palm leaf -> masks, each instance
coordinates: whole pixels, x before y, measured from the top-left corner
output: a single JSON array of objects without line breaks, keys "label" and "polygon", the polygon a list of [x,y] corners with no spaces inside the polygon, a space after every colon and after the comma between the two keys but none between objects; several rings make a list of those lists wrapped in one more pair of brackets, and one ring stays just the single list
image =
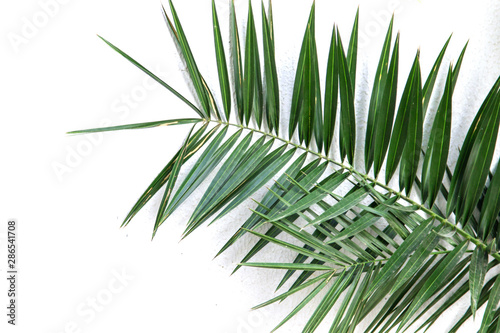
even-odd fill
[{"label": "palm leaf", "polygon": [[[287,291],[256,307],[262,307],[291,297],[298,304],[274,329],[279,329],[315,299],[316,305],[311,311],[302,332],[314,332],[326,320],[331,332],[353,332],[360,322],[367,321],[367,332],[406,331],[418,320],[424,321],[419,329],[429,328],[469,291],[470,307],[454,324],[450,332],[455,332],[484,305],[479,332],[495,332],[500,326],[500,276],[495,268],[500,261],[497,249],[500,244],[500,171],[492,165],[500,123],[500,79],[494,84],[469,128],[455,166],[447,165],[451,142],[452,98],[467,47],[463,48],[454,67],[449,66],[444,89],[435,88],[450,39],[445,42],[423,85],[418,50],[403,87],[399,75],[399,32],[393,41],[393,17],[389,23],[371,92],[365,128],[356,121],[355,97],[358,54],[359,9],[355,16],[347,51],[343,45],[338,27],[333,24],[323,91],[320,82],[320,65],[315,35],[315,3],[311,8],[297,63],[289,110],[280,109],[280,96],[287,96],[279,88],[272,6],[261,6],[263,40],[259,40],[251,1],[248,10],[244,47],[240,43],[234,1],[229,2],[230,58],[228,67],[216,5],[212,0],[212,16],[217,74],[221,100],[220,108],[197,65],[173,3],[169,1],[172,19],[163,8],[167,25],[184,61],[199,107],[191,102],[116,46],[103,39],[113,49],[184,102],[200,118],[182,118],[69,132],[75,134],[193,124],[182,146],[151,183],[125,218],[123,227],[164,187],[153,233],[205,182],[212,178],[188,221],[184,237],[204,223],[228,223],[227,214],[256,195],[251,214],[221,249],[218,255],[227,250],[246,234],[259,238],[235,267],[256,267],[286,271],[277,288],[291,284]],[[250,262],[268,243],[296,253],[292,262]],[[355,164],[356,132],[365,131],[363,171]],[[425,115],[434,117],[427,144],[422,148]],[[287,137],[280,134],[280,120],[289,118]],[[182,178],[180,168],[193,156],[196,160]],[[433,95],[442,96],[436,111],[429,107]],[[332,154],[332,142],[339,141],[339,154]],[[399,167],[398,189],[391,181]],[[377,179],[385,164],[385,183]],[[269,189],[260,197],[255,194],[266,185]],[[398,88],[404,89],[398,102]]]}]

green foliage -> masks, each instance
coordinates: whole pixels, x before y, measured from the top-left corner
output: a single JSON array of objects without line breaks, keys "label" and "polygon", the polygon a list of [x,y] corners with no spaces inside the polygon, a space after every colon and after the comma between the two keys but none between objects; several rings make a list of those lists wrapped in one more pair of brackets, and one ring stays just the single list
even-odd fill
[{"label": "green foliage", "polygon": [[[359,12],[355,18],[347,51],[343,45],[338,28],[333,27],[326,70],[323,100],[315,35],[315,5],[311,8],[298,59],[290,111],[281,109],[275,53],[274,27],[271,4],[262,7],[262,55],[259,49],[253,10],[250,3],[243,48],[239,38],[234,3],[230,5],[230,62],[227,58],[216,8],[212,1],[213,28],[219,87],[208,87],[195,61],[174,6],[170,1],[171,16],[163,9],[167,24],[186,64],[197,101],[193,103],[114,45],[103,39],[112,48],[183,101],[198,114],[199,118],[170,120],[70,132],[74,134],[186,124],[191,124],[191,130],[177,153],[153,181],[128,214],[122,225],[127,225],[158,191],[164,188],[153,233],[217,169],[214,177],[188,221],[184,237],[205,223],[217,221],[274,179],[272,185],[252,210],[251,215],[219,251],[219,256],[246,233],[258,240],[235,269],[245,266],[286,271],[277,289],[289,286],[287,290],[256,308],[272,304],[304,290],[308,291],[293,311],[276,325],[277,330],[315,298],[320,298],[302,332],[313,332],[328,318],[331,332],[352,332],[361,321],[368,321],[368,332],[406,331],[418,320],[424,320],[419,329],[428,328],[458,300],[469,294],[470,307],[449,331],[454,332],[481,307],[485,307],[480,332],[495,332],[500,326],[500,276],[495,269],[499,262],[500,172],[492,163],[500,122],[500,78],[493,86],[469,128],[453,172],[447,164],[451,138],[452,96],[465,51],[465,46],[454,68],[450,65],[437,110],[429,110],[429,103],[450,38],[446,41],[423,85],[418,51],[398,102],[396,97],[399,84],[399,33],[393,38],[393,19],[389,22],[373,84],[366,129],[356,124],[355,92]],[[250,262],[253,256],[271,243],[297,253],[294,262]],[[355,165],[356,130],[365,130],[363,170]],[[424,120],[432,114],[433,118],[427,146],[422,146]],[[185,178],[178,178],[181,167],[190,158],[197,159]],[[399,188],[388,185],[399,167]],[[339,148],[333,147],[337,122]],[[284,113],[290,120],[287,127],[280,122]],[[327,317],[335,304],[339,306],[334,317]],[[385,183],[377,178],[385,165]],[[295,241],[289,242],[278,237],[282,232]],[[221,114],[217,94],[212,91],[220,92]]]}]

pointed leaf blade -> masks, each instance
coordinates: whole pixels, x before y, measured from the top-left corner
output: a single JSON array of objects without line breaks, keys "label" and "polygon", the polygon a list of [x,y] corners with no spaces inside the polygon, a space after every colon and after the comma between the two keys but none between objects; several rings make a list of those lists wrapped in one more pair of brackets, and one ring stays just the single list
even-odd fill
[{"label": "pointed leaf blade", "polygon": [[407,139],[410,119],[410,114],[416,112],[414,109],[418,108],[418,102],[415,98],[417,94],[419,78],[418,77],[420,72],[419,67],[419,54],[416,55],[400,101],[387,155],[386,170],[385,178],[387,183],[389,182],[396,170],[396,169],[400,162]]},{"label": "pointed leaf blade", "polygon": [[359,7],[358,7],[352,29],[348,48],[347,57],[347,62],[349,66],[349,71],[353,88],[355,90],[357,60],[358,46],[359,24]]},{"label": "pointed leaf blade", "polygon": [[273,31],[271,26],[272,22],[272,9],[270,3],[269,8],[269,18],[267,19],[263,4],[262,7],[262,15],[264,54],[264,64],[266,88],[266,112],[268,125],[270,130],[274,129],[276,133],[279,133],[280,111],[280,99],[278,79],[275,56]]},{"label": "pointed leaf blade", "polygon": [[478,235],[485,241],[492,231],[496,220],[500,212],[500,159],[497,165],[496,170],[486,192],[481,212]]},{"label": "pointed leaf blade", "polygon": [[437,196],[440,190],[446,168],[450,142],[451,130],[452,106],[452,71],[450,66],[448,74],[444,93],[437,111],[431,131],[422,169],[422,191],[422,197],[423,201],[428,203],[428,207],[432,207]]},{"label": "pointed leaf blade", "polygon": [[329,53],[326,78],[324,106],[324,140],[325,154],[328,156],[330,152],[332,142],[334,135],[334,133],[338,103],[339,85],[339,73],[337,51],[336,52],[337,46],[336,27],[334,26],[333,28]]},{"label": "pointed leaf blade", "polygon": [[476,247],[473,253],[471,258],[471,262],[469,272],[469,281],[471,296],[471,306],[472,312],[474,316],[478,307],[479,300],[483,286],[487,270],[488,262],[488,253],[479,247]]},{"label": "pointed leaf blade", "polygon": [[340,129],[339,133],[340,137],[340,149],[341,159],[343,159],[347,156],[348,162],[352,165],[354,161],[355,144],[356,136],[356,120],[354,106],[354,94],[348,66],[339,32],[337,28],[337,56],[339,60],[339,75],[340,97],[341,104],[340,107]]},{"label": "pointed leaf blade", "polygon": [[170,86],[158,77],[132,58],[120,49],[102,37],[98,36],[101,39],[109,46],[125,58],[142,71],[152,78],[157,82],[170,91],[177,97],[194,110],[198,114],[203,118],[207,119],[211,118],[207,114],[199,109],[190,102],[183,96]]},{"label": "pointed leaf blade", "polygon": [[231,109],[231,95],[229,79],[228,73],[225,53],[220,29],[219,21],[215,4],[215,0],[212,0],[212,15],[213,21],[214,39],[217,63],[218,74],[221,93],[222,97],[226,120],[229,120]]},{"label": "pointed leaf blade", "polygon": [[387,77],[387,70],[389,62],[390,47],[392,36],[393,24],[394,18],[392,18],[387,31],[376,73],[373,87],[369,106],[365,142],[365,169],[368,173],[373,163],[373,144],[375,137],[375,121],[378,110],[379,110]]},{"label": "pointed leaf blade", "polygon": [[498,98],[500,86],[500,77],[499,77],[485,99],[477,113],[476,116],[471,125],[461,148],[457,163],[456,164],[451,181],[449,192],[450,197],[448,198],[446,211],[446,215],[449,216],[456,208],[460,198],[461,190],[467,180],[466,168],[470,158],[472,148],[478,140],[478,133],[483,132],[486,124],[489,120],[491,113],[496,111],[494,110],[498,108]]},{"label": "pointed leaf blade", "polygon": [[422,97],[422,92],[420,68],[417,65],[416,80],[416,88],[414,91],[415,95],[411,97],[415,102],[416,106],[410,109],[407,132],[407,139],[402,152],[400,168],[400,176],[399,181],[401,190],[405,189],[407,196],[410,192],[416,176],[420,158],[423,132],[423,126]]},{"label": "pointed leaf blade", "polygon": [[197,123],[203,121],[203,119],[190,118],[192,119],[186,118],[188,119],[175,119],[158,121],[132,124],[116,126],[90,129],[73,131],[66,133],[69,134],[80,134],[93,133],[124,130],[135,129],[155,128],[154,127],[168,126],[188,124]]},{"label": "pointed leaf blade", "polygon": [[383,92],[382,99],[375,117],[374,141],[373,139],[372,141],[374,145],[373,150],[373,154],[374,172],[376,178],[379,173],[385,158],[391,137],[391,132],[394,119],[394,115],[396,103],[398,76],[399,50],[399,33],[398,33],[394,44],[390,63],[384,87],[383,88]]},{"label": "pointed leaf blade", "polygon": [[231,0],[230,13],[230,42],[231,48],[230,48],[232,63],[232,70],[234,87],[236,98],[236,104],[237,116],[240,122],[243,123],[244,108],[243,87],[243,72],[241,50],[240,42],[236,18],[235,8],[234,4],[234,0]]},{"label": "pointed leaf blade", "polygon": [[451,39],[451,35],[442,48],[429,74],[423,87],[423,112],[425,117],[425,113],[426,114],[435,83],[439,70],[447,48],[449,43]]}]

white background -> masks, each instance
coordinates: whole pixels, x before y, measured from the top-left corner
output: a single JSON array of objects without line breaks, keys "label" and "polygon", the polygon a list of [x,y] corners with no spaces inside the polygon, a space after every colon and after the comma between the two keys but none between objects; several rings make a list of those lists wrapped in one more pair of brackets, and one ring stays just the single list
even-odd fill
[{"label": "white background", "polygon": [[[199,192],[164,224],[152,243],[151,234],[159,198],[155,197],[127,228],[119,229],[121,222],[137,198],[179,147],[189,128],[181,126],[140,131],[109,133],[92,142],[88,137],[64,135],[69,130],[182,117],[197,116],[163,88],[146,80],[146,76],[99,40],[96,32],[113,42],[191,99],[193,95],[185,82],[185,73],[162,17],[158,1],[143,0],[4,1],[0,4],[1,50],[0,193],[0,236],[9,217],[19,220],[19,325],[14,328],[6,326],[5,310],[0,311],[0,331],[56,333],[67,332],[268,332],[297,304],[298,298],[255,312],[248,312],[249,308],[273,296],[274,287],[281,278],[281,272],[244,268],[230,278],[231,270],[255,239],[248,237],[216,260],[211,259],[248,214],[249,204],[208,228],[202,227],[187,239],[178,243],[190,210],[203,192]],[[500,73],[500,6],[497,1],[416,0],[402,1],[337,1],[317,0],[317,39],[320,62],[324,68],[333,22],[338,23],[346,46],[358,3],[361,11],[357,98],[361,121],[390,14],[396,10],[395,28],[401,32],[400,83],[405,81],[415,52],[420,46],[422,73],[426,76],[443,43],[454,32],[444,65],[455,59],[469,37],[469,47],[455,93],[451,163],[473,117],[489,88]],[[289,106],[293,74],[311,1],[274,0],[277,57],[284,110]],[[175,4],[199,67],[218,96],[211,21],[211,6],[208,0],[175,1]],[[466,307],[469,300],[465,299],[434,326],[433,332],[445,332]],[[313,309],[308,307],[279,332],[299,332]],[[223,0],[216,1],[225,41],[228,36],[228,4]],[[290,254],[274,248],[256,259],[290,260]],[[236,1],[241,34],[246,19],[247,1]],[[4,310],[6,284],[1,271],[0,304]],[[5,267],[5,238],[0,238],[1,269]],[[260,3],[252,0],[259,32],[260,28]],[[460,332],[471,332],[478,324],[471,321]],[[444,66],[437,87],[443,89]],[[98,311],[89,305],[96,298]],[[318,331],[326,332],[329,326],[324,324]],[[115,279],[116,275],[125,275],[125,281]]]}]

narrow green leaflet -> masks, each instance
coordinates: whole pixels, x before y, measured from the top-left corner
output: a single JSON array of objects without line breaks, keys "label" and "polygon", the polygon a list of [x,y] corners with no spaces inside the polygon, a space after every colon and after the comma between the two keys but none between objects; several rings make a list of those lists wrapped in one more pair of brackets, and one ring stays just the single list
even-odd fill
[{"label": "narrow green leaflet", "polygon": [[478,233],[480,237],[484,240],[489,236],[492,231],[495,222],[500,212],[500,159],[497,165],[496,170],[490,183],[484,199],[483,205],[481,210],[481,214],[479,224],[479,229]]},{"label": "narrow green leaflet", "polygon": [[495,148],[495,144],[497,139],[500,122],[500,94],[497,94],[495,103],[490,112],[481,124],[479,124],[480,128],[475,141],[471,148],[464,171],[465,180],[458,191],[458,197],[462,199],[458,201],[456,216],[458,220],[466,224],[469,220],[482,194],[485,182],[488,175]]},{"label": "narrow green leaflet", "polygon": [[421,186],[422,200],[428,204],[428,207],[432,207],[437,196],[440,190],[447,164],[451,133],[452,107],[452,71],[451,65],[448,74],[444,93],[436,113],[431,131],[422,169]]},{"label": "narrow green leaflet", "polygon": [[383,97],[384,89],[387,78],[387,70],[389,62],[390,47],[392,36],[393,24],[394,18],[392,18],[387,31],[376,73],[369,106],[365,142],[365,169],[368,173],[373,163],[373,144],[375,137],[375,125],[376,116],[380,109]]},{"label": "narrow green leaflet", "polygon": [[400,36],[398,32],[394,44],[390,63],[383,92],[382,99],[375,117],[373,146],[373,153],[374,173],[377,178],[385,158],[391,137],[391,132],[394,119],[394,115],[396,103],[397,89],[398,80],[399,46]]},{"label": "narrow green leaflet", "polygon": [[238,118],[241,124],[243,122],[244,111],[243,88],[243,72],[240,41],[236,19],[236,15],[234,5],[234,0],[230,0],[230,5],[230,49],[232,62],[232,70],[234,87],[236,98],[236,105]]},{"label": "narrow green leaflet", "polygon": [[464,141],[461,147],[459,156],[453,174],[449,191],[450,196],[447,201],[446,215],[449,216],[456,208],[459,201],[461,189],[462,187],[466,186],[470,177],[465,171],[470,158],[472,148],[478,141],[478,134],[484,131],[485,126],[489,122],[491,113],[497,111],[498,107],[498,98],[500,86],[500,77],[499,77],[485,99],[477,113],[471,125]]},{"label": "narrow green leaflet", "polygon": [[287,269],[285,270],[291,269],[295,270],[314,271],[330,271],[334,268],[323,265],[303,264],[278,263],[258,263],[252,262],[250,263],[247,262],[238,264],[242,266],[255,267],[263,268],[278,269]]},{"label": "narrow green leaflet", "polygon": [[214,38],[217,63],[218,74],[221,93],[225,114],[226,119],[229,120],[231,109],[231,93],[228,73],[225,53],[221,35],[218,17],[214,0],[212,0],[212,14],[213,20]]},{"label": "narrow green leaflet", "polygon": [[348,48],[347,57],[347,62],[349,66],[349,70],[351,81],[353,87],[353,91],[355,90],[356,76],[357,58],[358,46],[359,24],[359,7],[358,7],[352,29]]},{"label": "narrow green leaflet", "polygon": [[398,166],[407,140],[409,123],[410,121],[410,114],[415,113],[420,103],[414,98],[417,96],[419,88],[418,82],[420,82],[420,74],[419,53],[416,54],[413,64],[402,95],[398,109],[397,114],[387,155],[386,170],[386,184],[390,181]]},{"label": "narrow green leaflet", "polygon": [[275,42],[273,41],[275,40],[274,33],[273,13],[272,6],[272,2],[273,1],[269,0],[268,5],[268,12],[269,10],[268,20],[269,30],[273,48],[274,49]]},{"label": "narrow green leaflet", "polygon": [[435,83],[444,56],[447,48],[451,39],[451,35],[445,43],[440,52],[429,74],[423,87],[423,107],[424,119],[426,114]]},{"label": "narrow green leaflet", "polygon": [[[251,6],[251,2],[249,2],[249,9],[247,23],[244,66],[243,89],[244,111],[244,118],[247,125],[249,124],[253,108],[258,106],[254,106],[254,96],[258,93],[255,88],[256,87],[257,73],[256,63],[257,59],[255,59],[257,44],[254,19],[253,16],[253,11]],[[262,113],[256,112],[255,117],[258,124],[260,124]]]},{"label": "narrow green leaflet", "polygon": [[476,312],[478,303],[484,282],[487,270],[488,262],[488,253],[483,250],[479,247],[476,247],[472,255],[470,267],[469,272],[469,280],[471,295],[471,307],[474,317]]},{"label": "narrow green leaflet", "polygon": [[[179,19],[179,18],[171,0],[169,0],[169,3],[175,28],[174,32],[186,63],[188,71],[192,80],[194,87],[205,114],[210,115],[210,110],[213,110],[218,119],[220,119],[220,115],[212,96],[198,68]],[[165,9],[163,8],[164,16],[168,19]],[[169,27],[173,30],[173,26],[170,23]]]},{"label": "narrow green leaflet", "polygon": [[[254,92],[253,97],[254,99],[252,107],[252,113],[256,121],[258,127],[261,128],[264,118],[264,97],[263,84],[261,70],[260,57],[255,26],[255,23],[256,22],[252,22],[254,25],[252,28],[253,39],[252,48],[253,53],[252,57],[254,62],[254,73],[255,79],[253,80],[254,84]],[[248,1],[251,3],[251,0]]]},{"label": "narrow green leaflet", "polygon": [[158,121],[142,123],[124,125],[108,127],[90,129],[73,131],[66,133],[69,134],[80,134],[102,132],[113,131],[135,129],[141,129],[157,127],[164,126],[168,126],[188,124],[197,123],[203,121],[203,119],[199,119],[193,118],[195,119],[175,119]]},{"label": "narrow green leaflet", "polygon": [[444,259],[426,281],[413,299],[404,317],[399,326],[398,331],[399,331],[404,327],[419,308],[424,303],[438,290],[442,287],[442,283],[460,260],[464,254],[468,244],[467,240],[456,246],[453,251],[446,255]]},{"label": "narrow green leaflet", "polygon": [[[308,27],[308,35],[306,41],[305,49],[304,70],[302,80],[302,98],[299,119],[299,141],[304,143],[308,148],[311,142],[315,125],[316,107],[316,91],[313,59],[314,55],[314,37],[312,31],[312,25]],[[312,21],[314,24],[314,15]]]},{"label": "narrow green leaflet", "polygon": [[496,311],[498,307],[500,300],[500,276],[495,277],[495,282],[493,286],[489,297],[487,306],[484,314],[479,333],[485,333],[490,324],[493,319],[493,315]]},{"label": "narrow green leaflet", "polygon": [[312,79],[314,82],[314,127],[313,133],[315,138],[317,150],[319,152],[321,152],[323,148],[323,130],[323,115],[321,90],[319,68],[317,51],[315,35],[315,24],[313,24],[311,28],[311,33],[312,51],[311,55],[312,67]]},{"label": "narrow green leaflet", "polygon": [[321,99],[321,94],[319,78],[319,68],[315,37],[315,5],[313,4],[307,27],[305,32],[299,60],[294,88],[294,94],[292,98],[292,112],[290,120],[290,130],[289,134],[292,135],[296,125],[294,122],[298,121],[299,137],[300,143],[304,142],[307,147],[309,147],[314,136],[318,150],[322,151],[323,141],[323,125]]},{"label": "narrow green leaflet", "polygon": [[266,113],[268,126],[271,131],[274,129],[277,134],[279,133],[280,107],[280,97],[277,71],[276,66],[273,36],[272,26],[272,8],[270,3],[269,6],[269,18],[267,18],[264,8],[264,4],[262,2],[262,18],[263,34],[264,56],[264,64],[266,88]]},{"label": "narrow green leaflet", "polygon": [[334,26],[333,28],[327,66],[324,103],[324,135],[323,133],[325,154],[328,156],[330,152],[332,141],[333,141],[336,118],[339,89],[339,73],[337,51],[337,46],[336,27]]},{"label": "narrow green leaflet", "polygon": [[183,96],[153,73],[148,70],[120,49],[102,37],[98,36],[101,39],[109,46],[129,61],[134,65],[164,87],[166,88],[190,107],[201,117],[206,119],[210,119],[210,115],[199,109],[190,102]]},{"label": "narrow green leaflet", "polygon": [[348,161],[352,165],[354,161],[355,144],[356,136],[356,120],[354,106],[354,92],[349,72],[348,64],[345,55],[344,50],[338,29],[337,30],[337,56],[339,67],[340,105],[340,129],[339,137],[341,159],[343,159],[347,156]]},{"label": "narrow green leaflet", "polygon": [[304,69],[306,62],[306,53],[310,45],[308,45],[311,32],[311,27],[314,23],[314,15],[315,5],[313,1],[307,25],[306,31],[305,31],[296,70],[292,98],[292,102],[290,111],[289,130],[288,137],[290,140],[293,136],[293,134],[298,125],[303,103],[304,77]]},{"label": "narrow green leaflet", "polygon": [[421,67],[417,66],[416,81],[416,88],[413,92],[412,100],[415,101],[416,106],[411,108],[410,109],[408,122],[406,142],[402,152],[401,159],[399,181],[400,188],[401,190],[405,189],[407,196],[410,192],[416,176],[421,153],[422,138],[423,132],[423,120],[422,103],[420,102],[422,99],[422,92],[420,68]]},{"label": "narrow green leaflet", "polygon": [[457,81],[463,60],[468,44],[468,41],[463,48],[460,54],[455,66],[454,65],[452,84],[452,93],[454,89]]}]

